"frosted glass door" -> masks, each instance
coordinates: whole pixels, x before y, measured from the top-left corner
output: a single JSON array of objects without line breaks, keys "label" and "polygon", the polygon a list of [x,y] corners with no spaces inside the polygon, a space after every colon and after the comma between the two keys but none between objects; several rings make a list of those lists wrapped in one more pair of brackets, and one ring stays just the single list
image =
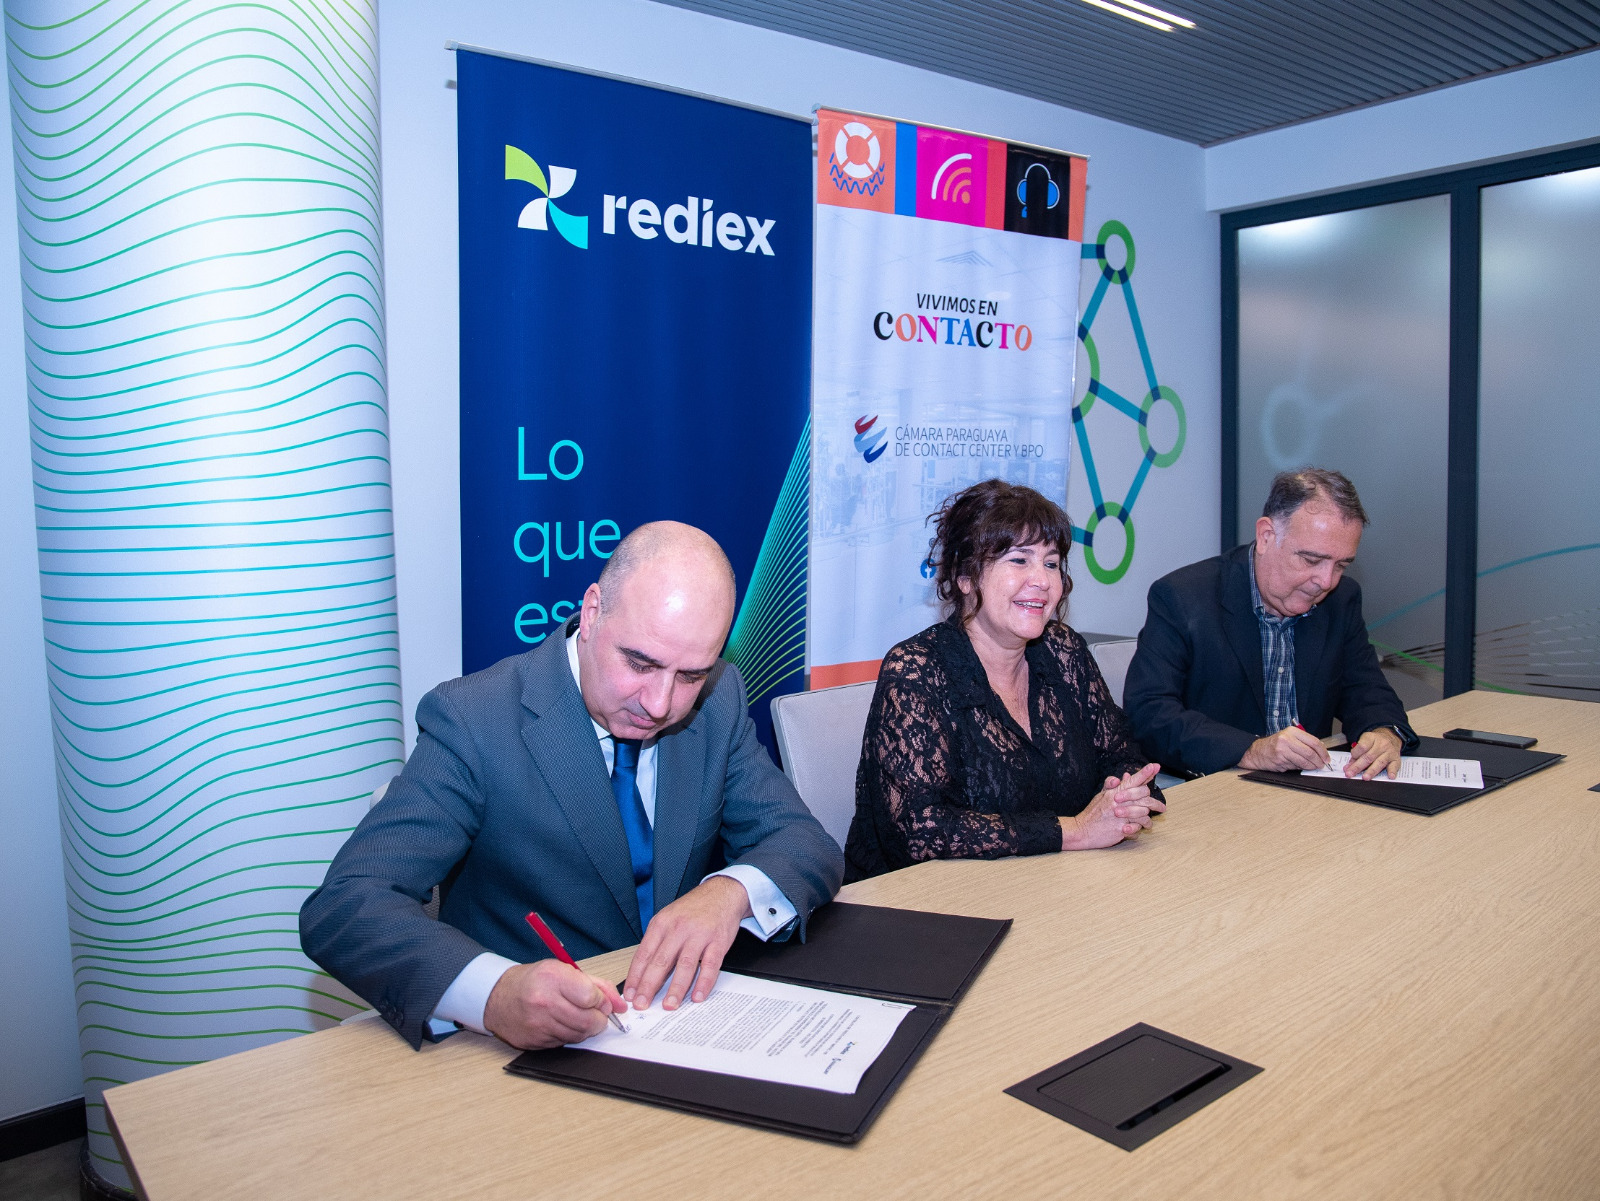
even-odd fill
[{"label": "frosted glass door", "polygon": [[1483,188],[1478,578],[1475,676],[1485,684],[1536,693],[1600,700],[1600,167]]},{"label": "frosted glass door", "polygon": [[1341,470],[1353,481],[1372,520],[1351,573],[1362,585],[1368,626],[1401,697],[1409,706],[1442,696],[1446,518],[1450,198],[1442,195],[1239,230],[1238,238],[1239,324],[1239,538],[1249,538],[1275,472],[1309,465]]}]

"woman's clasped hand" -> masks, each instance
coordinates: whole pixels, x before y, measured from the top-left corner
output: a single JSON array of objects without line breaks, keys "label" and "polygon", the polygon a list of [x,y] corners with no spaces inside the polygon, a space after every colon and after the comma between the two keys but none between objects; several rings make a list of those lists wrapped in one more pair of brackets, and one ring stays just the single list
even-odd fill
[{"label": "woman's clasped hand", "polygon": [[1135,773],[1124,773],[1120,777],[1107,777],[1103,788],[1083,811],[1075,816],[1061,818],[1063,850],[1095,849],[1111,846],[1125,839],[1136,837],[1143,830],[1151,828],[1150,814],[1166,812],[1165,803],[1152,795],[1149,787],[1159,769],[1159,764],[1150,763]]}]

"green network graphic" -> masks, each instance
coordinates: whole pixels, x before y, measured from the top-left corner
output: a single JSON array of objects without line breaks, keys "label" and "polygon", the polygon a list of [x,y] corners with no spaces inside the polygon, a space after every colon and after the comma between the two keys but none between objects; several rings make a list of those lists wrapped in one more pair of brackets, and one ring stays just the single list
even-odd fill
[{"label": "green network graphic", "polygon": [[[1186,439],[1186,412],[1176,392],[1158,382],[1130,281],[1135,265],[1135,244],[1126,226],[1115,220],[1102,224],[1094,243],[1082,246],[1082,258],[1097,260],[1101,275],[1079,325],[1078,334],[1088,357],[1090,379],[1083,399],[1071,412],[1094,510],[1083,527],[1073,526],[1073,539],[1081,544],[1090,574],[1101,584],[1112,584],[1124,577],[1132,562],[1136,543],[1131,512],[1152,467],[1167,468],[1178,460]],[[1121,503],[1105,499],[1084,419],[1098,398],[1136,423],[1144,457]],[[1105,384],[1101,376],[1101,360],[1090,331],[1112,283],[1119,285],[1139,352],[1147,390],[1141,403],[1134,403]],[[1171,404],[1178,422],[1177,438],[1170,449],[1158,453],[1151,444],[1148,427],[1149,416],[1158,399]],[[1120,522],[1126,535],[1121,560],[1112,567],[1103,566],[1095,556],[1095,531],[1107,517]],[[1114,236],[1121,241],[1127,254],[1122,268],[1111,268],[1106,257],[1107,241]]]}]

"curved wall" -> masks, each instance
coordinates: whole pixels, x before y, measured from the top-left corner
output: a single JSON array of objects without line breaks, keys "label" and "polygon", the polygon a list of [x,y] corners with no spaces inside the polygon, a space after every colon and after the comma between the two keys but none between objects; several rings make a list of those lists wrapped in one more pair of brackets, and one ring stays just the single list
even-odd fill
[{"label": "curved wall", "polygon": [[126,1183],[98,1101],[104,1087],[329,1025],[363,1007],[302,957],[295,928],[298,905],[402,755],[383,339],[375,11],[370,4],[291,0],[270,4],[40,0],[6,3],[34,484],[44,622],[76,994],[94,1164],[110,1181]]}]

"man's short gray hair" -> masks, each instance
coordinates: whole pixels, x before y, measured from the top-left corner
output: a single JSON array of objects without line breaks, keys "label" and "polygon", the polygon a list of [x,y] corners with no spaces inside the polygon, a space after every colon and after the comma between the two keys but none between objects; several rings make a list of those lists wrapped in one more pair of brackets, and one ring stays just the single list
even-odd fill
[{"label": "man's short gray hair", "polygon": [[1345,521],[1359,521],[1364,527],[1370,522],[1352,482],[1340,472],[1321,468],[1308,467],[1296,470],[1281,472],[1274,477],[1263,512],[1276,526],[1310,501],[1316,500],[1333,507]]}]

